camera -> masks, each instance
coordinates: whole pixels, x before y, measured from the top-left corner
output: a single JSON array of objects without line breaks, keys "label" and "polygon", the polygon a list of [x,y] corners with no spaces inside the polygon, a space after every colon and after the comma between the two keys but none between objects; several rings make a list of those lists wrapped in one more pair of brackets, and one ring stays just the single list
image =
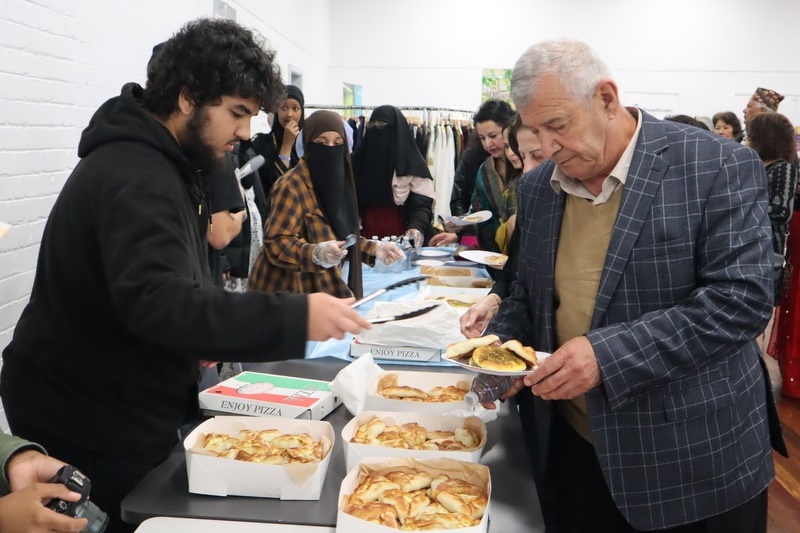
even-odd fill
[{"label": "camera", "polygon": [[85,518],[89,521],[87,527],[83,529],[82,533],[102,533],[106,529],[109,520],[107,514],[88,499],[91,489],[91,482],[87,477],[73,466],[64,465],[49,482],[64,484],[69,490],[81,494],[81,499],[75,503],[56,498],[47,503],[46,507],[61,514],[77,518]]}]

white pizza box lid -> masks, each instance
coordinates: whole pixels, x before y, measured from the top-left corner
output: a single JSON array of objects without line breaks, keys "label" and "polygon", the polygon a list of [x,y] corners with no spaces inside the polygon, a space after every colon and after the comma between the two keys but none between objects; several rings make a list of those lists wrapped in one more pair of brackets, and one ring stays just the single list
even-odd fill
[{"label": "white pizza box lid", "polygon": [[[335,441],[335,433],[329,422],[278,417],[218,416],[199,424],[183,441],[189,482],[189,491],[193,493],[221,496],[233,495],[278,498],[282,500],[319,500]],[[236,436],[243,429],[258,430],[275,429],[288,434],[308,433],[315,441],[324,436],[331,442],[331,449],[319,464],[308,464],[268,465],[198,454],[191,451],[201,434],[220,433]]]},{"label": "white pizza box lid", "polygon": [[452,478],[460,479],[477,484],[485,488],[488,498],[487,507],[480,523],[476,526],[447,530],[462,533],[486,533],[488,529],[489,517],[491,510],[491,482],[489,468],[484,465],[444,458],[428,460],[421,460],[409,457],[403,458],[369,457],[363,459],[358,465],[348,472],[341,484],[339,493],[336,531],[343,533],[386,533],[398,530],[357,518],[344,512],[344,508],[347,500],[354,490],[367,475],[382,475],[393,470],[406,468],[418,471],[423,470],[433,475],[446,474]]},{"label": "white pizza box lid", "polygon": [[[412,457],[420,459],[448,458],[471,462],[478,462],[483,451],[487,437],[487,431],[484,422],[478,417],[462,417],[422,413],[375,411],[366,411],[352,418],[340,433],[344,447],[347,472],[355,467],[363,458],[376,456],[389,457]],[[374,416],[380,418],[388,425],[402,425],[406,423],[416,422],[421,426],[430,431],[455,431],[455,429],[465,427],[473,430],[480,435],[480,444],[478,448],[468,451],[421,450],[405,449],[355,443],[350,442],[360,425],[370,420]]]},{"label": "white pizza box lid", "polygon": [[381,380],[385,375],[396,374],[398,378],[398,385],[415,387],[425,392],[437,387],[457,386],[461,383],[468,391],[476,374],[412,371],[397,371],[384,371],[368,382],[365,397],[364,410],[381,411],[394,411],[433,414],[444,414],[454,411],[470,411],[470,408],[465,401],[453,402],[419,402],[386,398],[378,394],[378,388]]}]

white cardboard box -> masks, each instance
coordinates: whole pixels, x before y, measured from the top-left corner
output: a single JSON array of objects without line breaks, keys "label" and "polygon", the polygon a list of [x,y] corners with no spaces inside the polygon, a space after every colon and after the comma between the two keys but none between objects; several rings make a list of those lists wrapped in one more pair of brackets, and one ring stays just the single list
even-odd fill
[{"label": "white cardboard box", "polygon": [[[462,417],[400,412],[366,411],[351,419],[340,433],[344,446],[347,472],[351,470],[365,457],[413,457],[419,459],[449,458],[469,462],[478,462],[486,442],[487,432],[485,424],[477,417]],[[401,425],[407,423],[416,422],[430,431],[442,430],[449,431],[465,427],[472,429],[481,436],[480,446],[476,450],[464,451],[418,450],[359,444],[350,442],[360,424],[369,420],[374,416],[380,418],[388,425]]]},{"label": "white cardboard box", "polygon": [[329,382],[304,378],[245,371],[199,393],[199,402],[201,409],[225,412],[239,415],[260,416],[275,416],[321,420],[342,403],[339,398],[332,393]]},{"label": "white cardboard box", "polygon": [[379,395],[377,391],[380,380],[388,374],[396,374],[398,378],[398,385],[414,387],[426,392],[438,386],[443,387],[465,383],[468,390],[476,374],[433,372],[407,371],[386,371],[381,373],[367,385],[364,407],[365,410],[382,411],[416,412],[430,414],[442,414],[457,410],[471,410],[465,402],[419,402],[391,399]]},{"label": "white cardboard box", "polygon": [[335,436],[333,428],[328,422],[272,417],[218,416],[201,423],[183,441],[185,451],[190,493],[222,496],[233,495],[278,498],[282,500],[318,500],[320,495],[329,464],[331,452],[318,464],[268,465],[217,457],[196,454],[191,451],[201,433],[221,433],[235,436],[243,429],[261,430],[274,428],[289,434],[307,433],[317,440],[324,435],[334,446]]},{"label": "white cardboard box", "polygon": [[386,360],[393,360],[423,362],[440,362],[442,354],[445,350],[437,348],[409,347],[401,346],[388,346],[376,344],[360,343],[355,339],[351,342],[350,349],[350,356],[356,358],[368,354],[372,355],[373,359]]},{"label": "white cardboard box", "polygon": [[387,458],[365,458],[348,473],[342,482],[339,495],[336,531],[343,533],[385,533],[398,530],[357,518],[344,512],[344,508],[347,500],[361,481],[368,475],[382,475],[393,470],[408,468],[418,471],[423,470],[428,472],[435,476],[443,473],[448,475],[452,478],[460,479],[477,484],[485,488],[488,498],[488,503],[483,517],[477,526],[447,530],[462,533],[486,533],[488,529],[489,517],[491,509],[491,484],[489,468],[483,465],[449,459],[419,460],[412,458],[404,458],[388,459]]}]

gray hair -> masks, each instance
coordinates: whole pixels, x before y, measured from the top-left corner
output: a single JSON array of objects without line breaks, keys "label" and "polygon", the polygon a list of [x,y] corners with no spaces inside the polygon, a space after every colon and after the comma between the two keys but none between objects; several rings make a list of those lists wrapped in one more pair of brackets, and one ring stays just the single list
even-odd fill
[{"label": "gray hair", "polygon": [[595,86],[603,79],[613,79],[608,67],[588,45],[580,41],[568,39],[560,39],[540,42],[528,48],[517,61],[512,72],[511,96],[516,108],[520,111],[526,107],[542,79],[543,75],[555,73],[571,95],[587,102],[591,101]]}]

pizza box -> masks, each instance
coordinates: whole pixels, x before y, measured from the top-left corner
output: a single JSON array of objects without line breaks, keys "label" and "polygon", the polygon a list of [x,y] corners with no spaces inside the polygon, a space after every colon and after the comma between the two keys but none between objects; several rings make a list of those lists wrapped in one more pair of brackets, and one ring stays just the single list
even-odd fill
[{"label": "pizza box", "polygon": [[318,500],[321,492],[330,461],[332,448],[319,464],[303,464],[269,465],[198,454],[191,451],[201,434],[216,433],[236,435],[243,429],[261,430],[274,429],[290,434],[308,433],[315,441],[324,436],[334,446],[335,438],[333,427],[327,422],[308,420],[300,420],[278,417],[254,417],[225,415],[212,418],[198,425],[183,441],[185,453],[190,493],[219,496],[233,495],[278,498],[282,500]]},{"label": "pizza box", "polygon": [[245,371],[199,393],[199,403],[201,409],[241,415],[258,416],[275,416],[321,420],[337,407],[342,401],[331,391],[329,382],[310,379]]},{"label": "pizza box", "polygon": [[340,486],[336,527],[336,532],[349,533],[386,533],[398,530],[360,519],[344,512],[348,498],[367,475],[383,475],[394,470],[404,470],[425,471],[433,475],[446,474],[452,478],[465,480],[484,488],[488,497],[487,507],[479,524],[475,526],[448,530],[463,533],[484,533],[488,532],[489,517],[491,510],[491,482],[489,468],[483,465],[450,459],[419,460],[412,458],[400,458],[390,459],[378,457],[369,457],[364,459],[346,475]]},{"label": "pizza box", "polygon": [[[351,470],[365,457],[413,457],[419,459],[450,458],[470,462],[478,462],[486,442],[487,432],[485,424],[477,417],[461,417],[420,413],[402,412],[366,411],[351,419],[340,433],[344,446],[347,472]],[[401,425],[407,423],[416,422],[429,431],[455,431],[455,429],[464,427],[474,430],[481,438],[479,447],[473,450],[465,451],[417,450],[353,443],[349,442],[354,436],[358,427],[372,418],[377,415],[387,425]]]},{"label": "pizza box", "polygon": [[389,374],[397,374],[399,386],[412,386],[426,392],[437,386],[442,387],[462,384],[468,391],[476,374],[409,371],[385,371],[374,377],[367,385],[364,406],[364,410],[381,411],[392,411],[434,414],[443,414],[453,411],[472,411],[465,401],[451,402],[419,402],[386,398],[378,394],[378,389],[381,379]]},{"label": "pizza box", "polygon": [[415,347],[403,346],[392,346],[370,343],[363,343],[354,338],[350,346],[350,357],[357,358],[369,353],[374,359],[387,360],[412,361],[417,362],[440,362],[443,354],[445,350],[438,348]]}]

